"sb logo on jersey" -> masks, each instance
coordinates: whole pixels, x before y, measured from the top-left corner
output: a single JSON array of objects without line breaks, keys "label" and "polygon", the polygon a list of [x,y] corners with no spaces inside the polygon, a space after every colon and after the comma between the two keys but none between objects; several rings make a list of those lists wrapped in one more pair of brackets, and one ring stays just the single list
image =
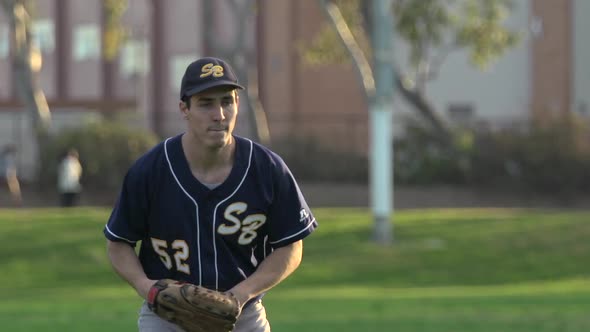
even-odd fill
[{"label": "sb logo on jersey", "polygon": [[214,77],[222,77],[224,74],[224,70],[222,66],[218,65],[213,65],[213,63],[209,63],[205,65],[204,65],[201,70],[202,74],[199,76],[202,78],[207,77],[211,75]]},{"label": "sb logo on jersey", "polygon": [[245,216],[242,220],[238,217],[247,210],[247,204],[243,202],[237,202],[229,205],[225,210],[224,217],[227,223],[222,224],[217,228],[217,232],[222,235],[229,235],[239,233],[238,243],[242,245],[249,245],[258,235],[257,231],[266,221],[266,216],[263,214],[252,214]]}]

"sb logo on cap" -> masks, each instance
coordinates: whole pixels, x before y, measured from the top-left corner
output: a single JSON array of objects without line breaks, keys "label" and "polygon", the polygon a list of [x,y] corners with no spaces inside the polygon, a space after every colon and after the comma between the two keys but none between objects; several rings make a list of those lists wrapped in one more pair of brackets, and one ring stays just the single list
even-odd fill
[{"label": "sb logo on cap", "polygon": [[209,63],[205,65],[201,68],[202,74],[199,76],[202,78],[207,77],[211,75],[214,77],[222,77],[224,74],[223,70],[224,70],[222,66],[218,65],[213,65],[213,63]]}]

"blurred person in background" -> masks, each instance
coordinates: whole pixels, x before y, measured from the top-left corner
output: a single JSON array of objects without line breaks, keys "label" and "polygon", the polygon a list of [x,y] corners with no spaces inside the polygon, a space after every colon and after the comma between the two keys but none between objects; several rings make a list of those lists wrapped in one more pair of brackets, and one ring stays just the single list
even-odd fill
[{"label": "blurred person in background", "polygon": [[12,203],[18,206],[22,205],[22,195],[17,173],[16,160],[16,147],[13,145],[6,145],[2,150],[0,156],[0,176],[7,185],[12,201]]},{"label": "blurred person in background", "polygon": [[76,205],[82,188],[80,181],[82,173],[82,167],[79,161],[79,155],[77,150],[72,148],[68,150],[68,151],[64,158],[60,162],[58,170],[58,189],[60,196],[60,205],[63,207],[71,207]]}]

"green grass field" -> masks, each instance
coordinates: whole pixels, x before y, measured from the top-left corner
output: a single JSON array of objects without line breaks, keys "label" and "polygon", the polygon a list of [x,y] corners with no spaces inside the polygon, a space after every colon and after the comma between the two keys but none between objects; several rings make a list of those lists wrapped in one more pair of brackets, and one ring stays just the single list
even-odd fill
[{"label": "green grass field", "polygon": [[[590,330],[590,212],[544,211],[494,209],[401,211],[396,214],[394,227],[396,243],[390,248],[378,247],[367,242],[372,226],[367,210],[317,209],[315,213],[321,227],[305,242],[304,261],[296,273],[264,297],[274,332],[308,331],[493,332],[582,332]],[[102,229],[109,212],[105,209],[80,209],[66,211],[57,209],[39,210],[0,210],[0,331],[136,331],[137,311],[141,301],[130,288],[113,273],[106,258]]]}]

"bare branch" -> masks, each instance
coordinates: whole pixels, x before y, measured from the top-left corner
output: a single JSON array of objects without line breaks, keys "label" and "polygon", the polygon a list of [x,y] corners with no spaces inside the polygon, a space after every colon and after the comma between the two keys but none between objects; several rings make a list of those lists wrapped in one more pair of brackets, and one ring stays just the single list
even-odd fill
[{"label": "bare branch", "polygon": [[375,94],[375,85],[374,76],[370,64],[362,50],[359,46],[341,13],[337,5],[331,1],[325,0],[320,0],[320,5],[336,30],[338,35],[355,63],[355,67],[360,78],[368,99],[371,99]]},{"label": "bare branch", "polygon": [[36,130],[43,134],[47,133],[51,123],[51,114],[44,94],[39,85],[38,76],[38,72],[41,68],[41,56],[40,51],[35,49],[32,45],[30,36],[31,18],[26,8],[27,2],[24,0],[9,1],[5,0],[2,3],[6,9],[7,15],[10,19],[15,47],[15,55],[13,61],[13,69],[15,80],[15,87],[20,97],[25,105],[25,109],[31,114],[32,121]]},{"label": "bare branch", "polygon": [[440,71],[442,65],[450,53],[458,47],[455,43],[452,43],[441,47],[441,50],[437,54],[433,56],[430,62],[428,77],[428,81],[435,79]]},{"label": "bare branch", "polygon": [[242,84],[247,86],[246,95],[246,102],[241,104],[241,107],[245,107],[249,110],[245,113],[249,118],[249,124],[252,134],[256,136],[256,140],[265,145],[270,145],[270,133],[266,116],[263,106],[259,99],[257,82],[256,67],[249,66],[249,59],[251,55],[247,53],[246,36],[248,32],[247,25],[247,21],[251,16],[252,0],[227,0],[232,16],[236,23],[236,27],[235,34],[230,43],[220,43],[218,38],[214,38],[214,33],[210,33],[213,29],[213,17],[214,13],[213,6],[213,1],[205,1],[203,5],[205,6],[205,26],[207,30],[205,34],[206,41],[209,46],[212,53],[231,60]]},{"label": "bare branch", "polygon": [[434,129],[441,142],[446,143],[450,142],[450,137],[451,135],[443,120],[438,115],[430,103],[426,100],[422,94],[415,90],[407,88],[402,80],[400,75],[396,74],[395,73],[394,78],[397,86],[404,99],[414,106],[414,107],[423,117],[427,119]]}]

